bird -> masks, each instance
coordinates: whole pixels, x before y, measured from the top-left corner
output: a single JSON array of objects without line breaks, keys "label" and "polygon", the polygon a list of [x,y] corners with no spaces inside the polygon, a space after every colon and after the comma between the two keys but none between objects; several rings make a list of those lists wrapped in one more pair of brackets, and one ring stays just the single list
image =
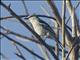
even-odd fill
[{"label": "bird", "polygon": [[32,15],[27,17],[26,19],[28,19],[31,24],[34,31],[42,38],[46,38],[53,39],[57,42],[60,43],[61,46],[61,42],[57,40],[56,34],[55,33],[51,26],[47,23],[41,19],[39,18],[40,17],[35,14]]}]

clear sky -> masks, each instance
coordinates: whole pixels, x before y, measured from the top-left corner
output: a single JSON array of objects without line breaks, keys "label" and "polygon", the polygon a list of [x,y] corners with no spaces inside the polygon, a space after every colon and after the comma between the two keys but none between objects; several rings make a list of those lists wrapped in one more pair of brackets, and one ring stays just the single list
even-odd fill
[{"label": "clear sky", "polygon": [[[40,6],[43,6],[48,12],[51,16],[53,16],[52,12],[50,11],[52,11],[46,2],[47,1],[25,1],[26,4],[28,9],[29,14],[32,15],[33,13],[40,14],[44,15],[45,13],[41,8]],[[28,30],[24,28],[24,26],[19,23],[15,18],[11,18],[13,19],[8,19],[7,21],[5,20],[1,21],[1,25],[5,27],[5,28],[9,28],[11,30],[15,32],[20,33],[27,36],[31,36],[31,32],[30,34]],[[6,56],[10,58],[10,60],[20,60],[20,58],[19,58],[15,55],[14,54],[16,51],[15,47],[12,45],[10,41],[9,41],[5,38],[4,37],[1,41],[1,52],[5,54]],[[12,1],[4,0],[6,1],[2,1],[7,5],[9,5],[11,2],[11,7],[13,11],[14,11],[19,15],[25,15],[26,14],[22,3],[21,1]],[[18,41],[22,43],[26,46],[32,49],[38,54],[41,56],[41,52],[40,52],[38,47],[37,47],[35,43],[31,42],[29,42],[21,41],[17,39]],[[34,60],[32,55],[28,52],[23,49],[24,48],[19,47],[23,53],[26,58],[27,56],[27,60]],[[10,16],[9,12],[7,11],[2,7],[1,8],[1,17],[8,16]],[[60,15],[61,13],[61,9],[62,5],[61,7],[62,3],[61,2],[63,1],[55,1],[57,7],[59,10]],[[79,25],[80,23],[80,10],[79,12],[80,8],[79,7],[76,11],[79,21]],[[76,6],[77,2],[78,1],[73,1],[73,5]],[[53,42],[55,41],[48,41],[49,44],[53,45]],[[47,21],[46,17],[44,20],[48,22],[50,25],[51,21]],[[16,39],[16,37],[12,35],[8,35],[10,36],[15,39]],[[69,14],[69,13],[66,14],[68,18]],[[69,25],[71,24],[69,23],[68,23]],[[53,60],[53,58],[51,59]],[[3,58],[2,60],[4,60]],[[37,60],[39,60],[38,58]]]}]

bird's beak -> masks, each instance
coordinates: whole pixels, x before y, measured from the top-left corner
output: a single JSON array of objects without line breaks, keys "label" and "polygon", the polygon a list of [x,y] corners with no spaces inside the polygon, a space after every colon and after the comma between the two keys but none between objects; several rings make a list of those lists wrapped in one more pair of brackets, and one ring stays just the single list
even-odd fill
[{"label": "bird's beak", "polygon": [[27,17],[23,18],[29,20],[29,18]]},{"label": "bird's beak", "polygon": [[30,16],[28,16],[23,19],[25,19],[29,20]]},{"label": "bird's beak", "polygon": [[30,17],[33,17],[31,16],[26,16],[28,17],[23,18],[29,20]]}]

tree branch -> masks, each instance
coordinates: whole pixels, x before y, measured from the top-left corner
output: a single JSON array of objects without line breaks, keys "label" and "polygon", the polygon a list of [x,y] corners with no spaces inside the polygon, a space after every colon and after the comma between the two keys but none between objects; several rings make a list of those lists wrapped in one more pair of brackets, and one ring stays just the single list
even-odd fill
[{"label": "tree branch", "polygon": [[6,35],[1,32],[0,33],[1,34],[7,38],[8,40],[14,42],[26,50],[30,53],[34,55],[39,58],[39,59],[44,60],[44,58],[38,55],[26,47],[22,44],[18,42]]},{"label": "tree branch", "polygon": [[52,55],[56,60],[59,60],[53,51],[41,38],[36,32],[33,32],[35,31],[31,29],[20,17],[16,14],[15,15],[15,11],[14,13],[13,10],[5,5],[2,1],[1,4],[5,9],[6,7],[6,11],[7,9],[13,17],[14,16],[17,20],[18,19],[19,22],[25,26],[28,30],[32,32],[33,36],[34,34],[36,38],[45,46]]}]

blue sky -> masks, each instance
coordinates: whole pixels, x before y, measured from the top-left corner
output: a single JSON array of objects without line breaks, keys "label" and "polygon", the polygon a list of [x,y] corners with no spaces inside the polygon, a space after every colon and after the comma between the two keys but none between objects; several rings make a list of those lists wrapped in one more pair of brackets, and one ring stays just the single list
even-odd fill
[{"label": "blue sky", "polygon": [[[30,15],[34,14],[32,13],[40,14],[44,15],[45,14],[43,10],[42,10],[40,6],[43,6],[48,12],[51,16],[54,16],[51,11],[52,11],[46,2],[47,1],[26,1],[26,4]],[[28,30],[24,28],[24,26],[19,23],[15,18],[11,18],[13,19],[8,19],[7,21],[3,20],[5,21],[1,21],[1,25],[5,27],[10,29],[11,30],[15,32],[20,33],[27,36],[31,36],[31,32],[30,34]],[[14,54],[16,51],[15,47],[12,45],[10,41],[9,41],[5,38],[4,37],[1,41],[1,52],[5,54],[6,56],[10,58],[10,60],[20,60],[20,58],[19,58],[15,55]],[[25,15],[26,14],[22,3],[21,1],[2,1],[7,5],[9,5],[11,2],[11,7],[13,10],[14,11],[19,15],[22,15],[20,14]],[[22,43],[28,47],[32,49],[38,54],[41,56],[41,54],[38,47],[37,47],[35,43],[30,42],[26,42],[18,40],[18,41]],[[32,55],[23,49],[24,48],[19,47],[23,53],[26,58],[27,55],[27,60],[34,60]],[[2,7],[1,8],[1,17],[6,16],[10,16],[9,12],[7,11]],[[62,3],[61,2],[63,1],[55,1],[57,7],[59,10],[60,15],[61,13],[61,9],[62,5],[61,7]],[[80,11],[79,13],[80,8],[79,7],[76,11],[79,21],[80,20],[80,16],[79,18],[80,15]],[[54,43],[55,45],[54,41],[48,41],[48,43],[52,45]],[[73,5],[76,6],[77,2],[78,1],[73,1]],[[15,36],[11,35],[8,36],[10,36],[15,39],[16,39]],[[67,12],[66,16],[69,16],[69,13]],[[46,21],[49,23],[51,22],[49,21],[47,21],[46,17],[45,20]],[[68,23],[69,25],[71,24],[69,23]],[[79,22],[80,25],[80,21]],[[4,60],[3,58],[2,60]],[[37,60],[39,60],[38,58]]]}]

